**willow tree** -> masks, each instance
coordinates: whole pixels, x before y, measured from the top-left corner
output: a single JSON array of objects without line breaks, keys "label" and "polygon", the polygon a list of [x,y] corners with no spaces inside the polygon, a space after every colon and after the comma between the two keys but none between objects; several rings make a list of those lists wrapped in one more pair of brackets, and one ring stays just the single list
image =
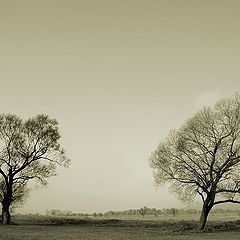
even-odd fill
[{"label": "willow tree", "polygon": [[224,203],[240,203],[239,195],[240,191],[240,96],[237,94],[231,98],[223,99],[217,102],[214,107],[205,107],[188,120],[177,130],[172,130],[166,140],[162,142],[152,154],[150,158],[150,165],[153,169],[153,173],[157,186],[168,182],[172,191],[177,194],[180,200],[185,201],[191,201],[198,195],[202,201],[202,209],[200,219],[200,228],[202,231],[205,227],[209,212],[216,205]]},{"label": "willow tree", "polygon": [[11,217],[10,208],[14,203],[18,203],[23,200],[26,195],[28,189],[27,185],[30,180],[35,180],[44,185],[46,184],[49,177],[56,175],[56,169],[57,165],[62,165],[66,167],[69,165],[69,161],[66,156],[64,151],[59,143],[60,135],[57,121],[48,117],[47,115],[38,115],[25,121],[13,114],[1,114],[0,117],[0,193],[0,199],[2,206],[2,222],[5,224],[11,224]]}]

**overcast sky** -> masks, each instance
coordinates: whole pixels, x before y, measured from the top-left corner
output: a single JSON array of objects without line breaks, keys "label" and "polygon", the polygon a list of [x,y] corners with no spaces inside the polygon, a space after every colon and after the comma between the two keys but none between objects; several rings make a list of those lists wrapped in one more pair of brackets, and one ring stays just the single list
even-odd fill
[{"label": "overcast sky", "polygon": [[204,105],[212,105],[220,98],[233,95],[240,88],[240,32],[239,28],[240,18],[240,2],[228,0],[165,0],[108,0],[40,0],[0,0],[0,113],[15,113],[25,119],[38,113],[45,113],[58,120],[62,137],[62,143],[72,161],[70,169],[59,169],[58,176],[50,179],[47,188],[33,190],[30,200],[18,211],[27,212],[43,212],[47,209],[67,209],[78,212],[100,212],[136,208],[144,206],[163,208],[181,206],[174,196],[168,193],[167,189],[155,189],[151,170],[148,165],[149,155],[167,135],[170,129],[177,128],[189,117]]}]

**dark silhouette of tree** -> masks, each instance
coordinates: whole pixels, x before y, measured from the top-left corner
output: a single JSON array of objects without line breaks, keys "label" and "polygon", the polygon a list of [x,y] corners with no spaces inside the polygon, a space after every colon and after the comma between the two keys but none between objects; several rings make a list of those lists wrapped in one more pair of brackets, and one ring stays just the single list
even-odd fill
[{"label": "dark silhouette of tree", "polygon": [[177,131],[172,130],[166,140],[162,142],[152,154],[150,160],[150,165],[153,169],[153,172],[156,184],[170,183],[171,189],[183,201],[190,201],[194,199],[196,195],[199,195],[203,202],[200,220],[200,228],[202,231],[205,227],[208,215],[213,206],[224,203],[240,203],[239,197],[240,189],[240,97],[237,93],[234,97],[221,100],[212,108],[205,107],[191,118]]},{"label": "dark silhouette of tree", "polygon": [[173,215],[174,218],[178,215],[179,211],[179,210],[175,208],[171,208],[170,210],[172,215]]},{"label": "dark silhouette of tree", "polygon": [[48,177],[56,175],[56,166],[59,165],[68,166],[70,162],[67,158],[64,151],[59,143],[60,135],[57,121],[48,117],[47,115],[38,115],[25,121],[24,121],[17,116],[12,114],[1,114],[0,117],[0,193],[0,199],[2,206],[2,223],[7,224],[11,224],[11,218],[10,207],[14,203],[18,203],[24,200],[28,192],[27,184],[29,180],[35,179],[41,184],[46,185]]},{"label": "dark silhouette of tree", "polygon": [[[29,189],[27,186],[27,182],[23,183],[17,183],[13,185],[12,190],[12,201],[11,206],[10,204],[11,209],[18,207],[23,204],[29,195]],[[3,201],[5,197],[7,189],[6,186],[7,186],[5,181],[4,178],[0,177],[0,202],[2,205],[3,207]],[[2,215],[1,222],[3,222],[3,217]],[[4,214],[3,212],[2,210],[2,214]],[[5,221],[7,220],[5,217]]]},{"label": "dark silhouette of tree", "polygon": [[143,218],[146,214],[148,210],[148,207],[145,206],[139,209],[139,214],[142,215]]}]

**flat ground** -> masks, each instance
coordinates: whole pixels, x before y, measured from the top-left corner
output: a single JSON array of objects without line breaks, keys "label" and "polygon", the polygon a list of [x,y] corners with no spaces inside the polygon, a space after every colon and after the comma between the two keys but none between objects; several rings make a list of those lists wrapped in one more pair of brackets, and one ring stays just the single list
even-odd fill
[{"label": "flat ground", "polygon": [[109,227],[101,228],[97,227],[81,226],[10,226],[4,227],[0,226],[0,238],[7,240],[52,240],[71,240],[126,240],[180,240],[192,240],[213,239],[224,240],[228,239],[235,240],[240,240],[239,232],[232,231],[228,232],[200,233],[187,233],[183,234],[179,233],[164,233],[155,229],[136,229],[127,228]]},{"label": "flat ground", "polygon": [[155,240],[194,240],[211,239],[226,240],[226,238],[230,240],[240,240],[240,221],[235,219],[230,221],[223,221],[218,215],[218,219],[210,220],[206,232],[200,234],[196,229],[197,225],[197,221],[192,220],[172,219],[143,219],[141,218],[132,220],[126,219],[91,219],[69,218],[62,218],[64,217],[55,218],[35,216],[19,216],[14,218],[16,225],[6,226],[0,225],[0,239],[9,240],[84,240]]}]

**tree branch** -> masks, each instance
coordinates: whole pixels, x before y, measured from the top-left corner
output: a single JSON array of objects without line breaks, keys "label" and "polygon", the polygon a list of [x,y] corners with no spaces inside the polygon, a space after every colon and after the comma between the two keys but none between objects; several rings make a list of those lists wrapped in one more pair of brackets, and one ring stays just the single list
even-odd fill
[{"label": "tree branch", "polygon": [[240,204],[240,201],[228,199],[227,200],[223,200],[217,201],[212,205],[214,205],[226,203],[233,203]]}]

